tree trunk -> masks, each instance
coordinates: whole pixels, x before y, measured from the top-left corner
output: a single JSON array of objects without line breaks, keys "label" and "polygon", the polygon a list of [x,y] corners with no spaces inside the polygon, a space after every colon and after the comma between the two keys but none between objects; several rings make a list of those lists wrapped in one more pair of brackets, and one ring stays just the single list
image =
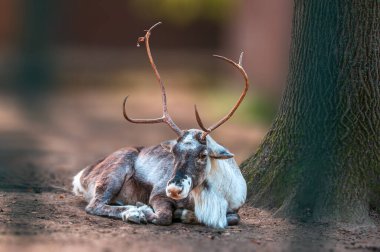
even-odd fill
[{"label": "tree trunk", "polygon": [[369,223],[369,207],[380,209],[380,26],[380,0],[295,0],[289,75],[285,91],[278,114],[269,132],[266,136],[258,151],[241,165],[247,181],[249,190],[248,203],[262,207],[276,209],[276,216],[293,217],[318,221],[332,221],[362,223]]}]

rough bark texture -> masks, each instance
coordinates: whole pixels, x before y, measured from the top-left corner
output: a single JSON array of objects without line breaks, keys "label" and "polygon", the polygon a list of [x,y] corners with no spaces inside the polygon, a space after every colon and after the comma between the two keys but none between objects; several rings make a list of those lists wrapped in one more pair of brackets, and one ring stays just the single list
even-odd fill
[{"label": "rough bark texture", "polygon": [[241,166],[247,180],[249,191],[248,202],[253,205],[275,209],[278,216],[294,217],[319,221],[337,221],[363,223],[369,222],[369,207],[380,209],[380,55],[380,0],[295,0],[289,78],[279,111],[274,123],[256,154],[244,162]]}]

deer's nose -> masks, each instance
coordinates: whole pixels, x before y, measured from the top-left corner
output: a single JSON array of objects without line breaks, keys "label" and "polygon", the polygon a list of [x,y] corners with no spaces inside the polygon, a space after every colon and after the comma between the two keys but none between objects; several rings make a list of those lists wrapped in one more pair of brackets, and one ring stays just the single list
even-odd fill
[{"label": "deer's nose", "polygon": [[171,195],[174,196],[178,196],[183,190],[183,188],[180,188],[176,189],[170,189],[168,190]]},{"label": "deer's nose", "polygon": [[170,183],[167,187],[167,196],[175,198],[179,196],[183,191],[183,189],[184,189],[182,185],[179,185],[175,183]]}]

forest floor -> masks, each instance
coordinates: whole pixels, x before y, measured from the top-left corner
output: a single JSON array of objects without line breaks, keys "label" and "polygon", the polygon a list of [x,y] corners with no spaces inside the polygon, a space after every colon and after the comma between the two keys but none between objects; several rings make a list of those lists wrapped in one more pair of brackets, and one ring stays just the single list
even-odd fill
[{"label": "forest floor", "polygon": [[[84,166],[125,145],[155,144],[174,135],[164,126],[138,126],[125,123],[121,116],[121,106],[122,94],[92,93],[57,93],[46,97],[28,98],[6,96],[0,97],[0,192],[0,251],[176,251],[347,251],[380,251],[380,217],[374,214],[374,224],[371,228],[350,227],[313,223],[301,223],[272,217],[270,212],[246,206],[240,210],[242,221],[240,225],[221,230],[215,230],[199,225],[187,225],[176,223],[170,226],[136,225],[113,219],[89,215],[84,212],[85,203],[71,194],[71,177]],[[232,120],[215,133],[214,138],[229,147],[240,162],[256,149],[267,129],[253,125],[238,124]],[[195,118],[188,116],[190,109],[185,96],[178,94],[171,96],[170,102],[186,105],[173,107],[171,112],[181,125],[194,127]],[[131,104],[131,113],[137,116],[140,112],[150,116],[160,111],[160,106],[140,108],[137,104],[149,103],[150,97]],[[205,115],[210,111],[203,111]]]}]

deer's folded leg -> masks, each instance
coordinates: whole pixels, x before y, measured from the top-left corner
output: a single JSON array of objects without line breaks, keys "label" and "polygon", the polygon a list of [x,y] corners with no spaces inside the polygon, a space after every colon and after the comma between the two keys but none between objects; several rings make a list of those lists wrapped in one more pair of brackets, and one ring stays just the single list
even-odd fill
[{"label": "deer's folded leg", "polygon": [[191,224],[198,224],[200,223],[197,219],[194,212],[193,211],[181,208],[175,210],[173,216],[173,220],[178,221],[182,222],[180,223]]},{"label": "deer's folded leg", "polygon": [[150,205],[154,208],[154,212],[148,220],[150,222],[157,225],[164,225],[164,226],[172,224],[173,212],[173,202],[165,196],[155,195],[157,196],[153,196],[150,200]]},{"label": "deer's folded leg", "polygon": [[124,182],[126,174],[124,162],[114,163],[109,162],[113,165],[104,165],[98,168],[103,168],[104,172],[97,177],[93,179],[93,189],[92,196],[86,208],[86,212],[90,214],[102,216],[106,216],[116,218],[122,218],[122,212],[127,211],[135,206],[116,206],[110,205],[113,198],[117,195],[121,188]]},{"label": "deer's folded leg", "polygon": [[93,215],[104,216],[106,216],[116,218],[123,218],[122,213],[129,210],[135,206],[113,206],[109,205],[103,201],[95,198],[87,205],[86,210],[86,212]]}]

